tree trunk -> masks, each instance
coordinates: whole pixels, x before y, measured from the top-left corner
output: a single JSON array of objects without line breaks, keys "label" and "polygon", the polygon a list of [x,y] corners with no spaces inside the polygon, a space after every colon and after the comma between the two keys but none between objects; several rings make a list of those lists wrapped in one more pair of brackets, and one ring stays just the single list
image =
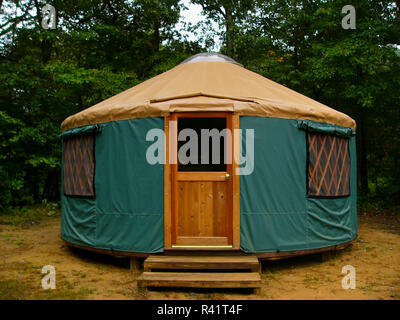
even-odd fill
[{"label": "tree trunk", "polygon": [[154,46],[153,44],[154,50],[155,52],[159,52],[160,44],[160,23],[158,19],[157,19],[154,24],[153,30],[154,32]]},{"label": "tree trunk", "polygon": [[368,195],[369,191],[368,184],[368,172],[367,151],[367,147],[365,117],[364,111],[360,105],[358,108],[359,109],[357,123],[357,140],[358,144],[357,148],[358,154],[358,173],[359,189],[363,195]]},{"label": "tree trunk", "polygon": [[226,34],[225,38],[227,51],[226,52],[228,57],[233,57],[233,53],[232,30],[233,20],[232,13],[232,9],[231,5],[228,5],[224,7],[225,11],[225,20]]},{"label": "tree trunk", "polygon": [[[366,110],[361,105],[357,105],[357,133],[357,140],[358,144],[357,148],[358,154],[358,174],[359,188],[358,188],[361,192],[361,194],[365,196],[369,194],[368,181],[368,173],[367,150],[367,143],[366,114]],[[359,81],[364,78],[362,70],[360,66],[356,66],[356,71]]]}]

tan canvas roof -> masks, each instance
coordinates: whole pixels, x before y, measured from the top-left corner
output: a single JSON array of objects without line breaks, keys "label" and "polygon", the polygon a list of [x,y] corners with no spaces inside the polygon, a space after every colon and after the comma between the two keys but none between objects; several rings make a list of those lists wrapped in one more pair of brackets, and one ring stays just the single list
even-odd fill
[{"label": "tan canvas roof", "polygon": [[168,115],[172,112],[211,111],[229,111],[241,115],[247,115],[293,119],[307,119],[334,124],[355,129],[356,125],[354,120],[348,116],[262,76],[233,63],[218,60],[210,61],[195,60],[179,65],[170,70],[110,98],[67,118],[61,125],[63,131],[84,125],[136,118],[164,116]]}]

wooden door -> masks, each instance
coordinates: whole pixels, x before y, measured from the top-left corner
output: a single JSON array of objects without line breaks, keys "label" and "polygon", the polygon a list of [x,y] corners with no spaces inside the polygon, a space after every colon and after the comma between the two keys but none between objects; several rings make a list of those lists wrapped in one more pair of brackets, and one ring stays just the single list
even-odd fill
[{"label": "wooden door", "polygon": [[[232,139],[229,134],[220,139],[221,152],[220,157],[222,164],[211,164],[212,155],[210,155],[210,165],[182,165],[177,155],[177,164],[171,165],[172,177],[172,247],[210,247],[232,247],[232,162],[228,160],[232,153]],[[212,128],[214,122],[218,128],[232,130],[232,118],[230,113],[213,113],[178,113],[172,115],[171,120],[177,122],[177,129],[171,138],[175,141],[174,151],[178,155],[179,146],[178,137],[181,127],[192,129],[198,132],[205,127]],[[202,140],[199,136],[199,145],[198,164],[200,164]]]}]

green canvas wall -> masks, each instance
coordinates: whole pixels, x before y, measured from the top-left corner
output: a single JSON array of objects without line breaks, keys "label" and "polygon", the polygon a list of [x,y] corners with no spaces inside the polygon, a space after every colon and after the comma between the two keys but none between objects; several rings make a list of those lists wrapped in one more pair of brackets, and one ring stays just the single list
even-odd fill
[{"label": "green canvas wall", "polygon": [[101,125],[101,132],[96,136],[95,155],[96,159],[95,182],[96,199],[90,199],[67,197],[62,194],[62,237],[69,242],[99,248],[118,251],[147,252],[153,253],[163,251],[164,243],[164,215],[163,164],[149,165],[145,158],[147,147],[153,143],[146,141],[146,134],[150,129],[157,128],[164,130],[164,118],[145,118],[111,122]]},{"label": "green canvas wall", "polygon": [[[293,120],[259,117],[240,117],[240,129],[254,129],[254,172],[250,175],[243,175],[240,180],[241,234],[241,249],[247,252],[267,252],[312,249],[339,244],[354,239],[357,234],[356,189],[356,168],[355,137],[350,135],[350,159],[351,163],[350,182],[350,197],[327,199],[306,198],[306,161],[307,157],[306,142],[306,132],[300,128],[298,120]],[[315,127],[323,128],[324,124],[315,123]],[[332,126],[326,125],[327,131],[331,133]]]}]

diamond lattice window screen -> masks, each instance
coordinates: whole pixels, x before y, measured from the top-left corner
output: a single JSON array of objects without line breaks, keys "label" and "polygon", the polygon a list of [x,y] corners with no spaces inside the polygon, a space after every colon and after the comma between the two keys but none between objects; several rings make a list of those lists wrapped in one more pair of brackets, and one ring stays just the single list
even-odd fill
[{"label": "diamond lattice window screen", "polygon": [[332,135],[316,133],[307,133],[308,145],[308,171],[307,192],[308,196],[321,197],[333,197],[348,196],[350,192],[349,180],[350,168],[349,143],[349,139]]},{"label": "diamond lattice window screen", "polygon": [[94,155],[95,135],[86,135],[71,138],[64,140],[63,144],[64,170],[63,182],[64,194],[68,196],[95,197],[94,186],[94,178],[95,162]]}]

